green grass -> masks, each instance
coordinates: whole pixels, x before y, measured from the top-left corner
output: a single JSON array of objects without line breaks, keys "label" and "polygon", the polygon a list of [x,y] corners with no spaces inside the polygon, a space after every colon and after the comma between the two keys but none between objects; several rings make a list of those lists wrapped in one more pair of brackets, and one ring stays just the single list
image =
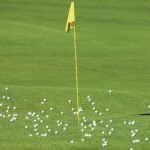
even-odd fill
[{"label": "green grass", "polygon": [[[19,114],[16,122],[10,122],[8,118],[0,118],[0,149],[4,150],[85,150],[98,150],[103,149],[114,150],[127,150],[132,147],[136,150],[148,150],[150,146],[149,141],[144,141],[145,137],[150,137],[150,121],[149,116],[139,116],[136,114],[150,113],[147,107],[150,103],[149,84],[150,86],[150,61],[149,57],[150,53],[149,47],[150,31],[150,21],[149,17],[150,7],[150,0],[129,0],[123,1],[116,0],[112,1],[108,0],[85,0],[76,1],[77,37],[78,63],[80,95],[80,103],[84,110],[80,117],[86,116],[88,120],[87,124],[94,120],[98,121],[103,118],[105,124],[100,126],[92,132],[93,137],[82,142],[79,142],[84,135],[80,132],[81,128],[77,124],[77,120],[76,116],[72,115],[71,108],[76,106],[75,76],[74,63],[73,36],[73,32],[65,33],[65,25],[68,13],[70,2],[69,0],[62,1],[54,0],[0,0],[0,97],[0,101],[4,106],[0,109],[0,113],[4,113],[6,106],[15,106],[18,108],[12,112]],[[48,110],[51,106],[55,108],[49,119],[45,119],[45,123],[41,127],[44,131],[44,125],[49,123],[56,131],[56,120],[62,119],[69,124],[67,132],[60,131],[57,136],[53,133],[49,134],[47,138],[33,136],[29,138],[29,134],[33,132],[32,129],[24,129],[25,124],[33,125],[33,119],[26,120],[25,117],[29,111],[39,112],[43,109]],[[111,125],[115,130],[112,136],[99,134],[103,130],[107,130],[105,126],[111,118],[113,121]],[[96,105],[96,109],[105,114],[101,116],[94,114],[86,98],[89,94]],[[137,144],[132,144],[132,139],[130,135],[130,131],[138,128],[139,132],[135,139],[139,139],[142,141]],[[124,120],[129,121],[136,121],[135,126],[123,125]],[[102,138],[108,138],[108,147],[102,148]],[[43,98],[48,98],[46,103],[43,107],[40,103]],[[9,95],[12,100],[5,100],[1,98],[5,95]],[[60,116],[60,111],[64,111],[64,117]],[[68,104],[68,99],[72,99],[72,103]],[[3,90],[5,87],[9,87],[8,91]],[[70,140],[74,140],[74,144],[70,144]],[[111,94],[107,91],[111,89]],[[106,112],[107,107],[110,111]]]}]

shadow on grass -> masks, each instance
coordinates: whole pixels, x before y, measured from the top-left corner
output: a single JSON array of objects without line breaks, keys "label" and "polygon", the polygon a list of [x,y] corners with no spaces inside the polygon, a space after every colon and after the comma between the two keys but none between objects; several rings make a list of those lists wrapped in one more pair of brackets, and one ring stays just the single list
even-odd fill
[{"label": "shadow on grass", "polygon": [[142,116],[150,116],[150,113],[143,113],[139,114],[137,114],[135,115]]}]

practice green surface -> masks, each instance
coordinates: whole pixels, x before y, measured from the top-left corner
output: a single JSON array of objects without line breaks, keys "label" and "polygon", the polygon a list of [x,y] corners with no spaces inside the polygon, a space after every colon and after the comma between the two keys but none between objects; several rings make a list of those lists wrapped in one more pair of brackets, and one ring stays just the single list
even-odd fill
[{"label": "practice green surface", "polygon": [[[0,149],[4,150],[99,150],[103,149],[110,150],[148,150],[150,147],[150,115],[138,115],[141,114],[150,114],[150,95],[149,91],[150,87],[150,43],[150,20],[149,16],[150,10],[150,0],[128,0],[122,1],[116,0],[112,1],[108,0],[80,0],[75,3],[76,9],[78,65],[80,94],[80,104],[83,109],[81,116],[81,122],[88,128],[81,132],[82,126],[77,126],[77,116],[72,113],[76,110],[75,76],[74,61],[73,32],[65,33],[65,25],[70,4],[69,0],[62,1],[58,0],[0,0],[0,97],[0,136]],[[34,112],[40,114],[44,122],[40,124],[40,129],[35,132],[32,127],[35,123],[33,118],[26,119],[28,112]],[[47,132],[45,126],[49,125],[52,131],[48,133],[47,137],[39,136]],[[17,120],[11,122],[11,117],[7,116],[17,114]],[[59,119],[64,123],[58,127],[56,123]],[[108,141],[108,145],[103,147],[104,138]],[[41,102],[45,97],[47,101],[42,106]],[[84,137],[85,134],[91,134],[92,138]],[[87,96],[91,97],[93,105],[88,100]],[[63,130],[65,123],[68,125],[66,130]],[[137,143],[133,143],[133,140],[141,140]],[[135,130],[137,131],[133,138],[132,135]],[[90,123],[95,130],[89,127]],[[49,115],[48,119],[43,117]],[[110,129],[114,130],[109,134]],[[94,125],[94,120],[96,123],[96,128]],[[35,135],[38,131],[40,135]],[[52,106],[53,111],[49,110]],[[104,114],[99,115],[100,111]],[[86,140],[81,142],[82,138]],[[68,103],[71,98],[72,102]],[[44,109],[44,113],[40,112]],[[98,111],[96,115],[95,109]],[[60,112],[64,112],[63,116]],[[24,126],[28,126],[27,130]],[[58,130],[58,134],[54,133]],[[75,107],[75,110],[70,110]],[[87,118],[86,122],[84,117]]]}]

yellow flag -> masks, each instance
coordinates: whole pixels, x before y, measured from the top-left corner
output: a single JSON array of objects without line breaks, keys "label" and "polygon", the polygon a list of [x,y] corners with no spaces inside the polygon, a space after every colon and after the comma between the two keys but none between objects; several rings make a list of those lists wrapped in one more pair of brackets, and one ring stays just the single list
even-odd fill
[{"label": "yellow flag", "polygon": [[71,4],[69,12],[67,21],[66,26],[66,32],[69,32],[70,30],[70,29],[74,28],[75,24],[75,13],[74,2],[71,2]]}]

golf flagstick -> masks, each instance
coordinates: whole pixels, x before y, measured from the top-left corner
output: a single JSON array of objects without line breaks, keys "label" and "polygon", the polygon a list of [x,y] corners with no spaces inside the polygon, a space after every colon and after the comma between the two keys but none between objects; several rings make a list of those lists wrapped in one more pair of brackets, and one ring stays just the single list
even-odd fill
[{"label": "golf flagstick", "polygon": [[77,114],[78,124],[80,124],[80,111],[79,113],[80,109],[79,111],[80,106],[79,101],[79,91],[78,76],[78,68],[77,55],[77,51],[76,36],[76,26],[75,17],[75,13],[74,2],[71,2],[71,4],[68,16],[66,27],[66,32],[69,32],[71,28],[72,30],[74,27],[74,47],[75,63],[75,70],[76,86],[76,92],[77,108]]}]

